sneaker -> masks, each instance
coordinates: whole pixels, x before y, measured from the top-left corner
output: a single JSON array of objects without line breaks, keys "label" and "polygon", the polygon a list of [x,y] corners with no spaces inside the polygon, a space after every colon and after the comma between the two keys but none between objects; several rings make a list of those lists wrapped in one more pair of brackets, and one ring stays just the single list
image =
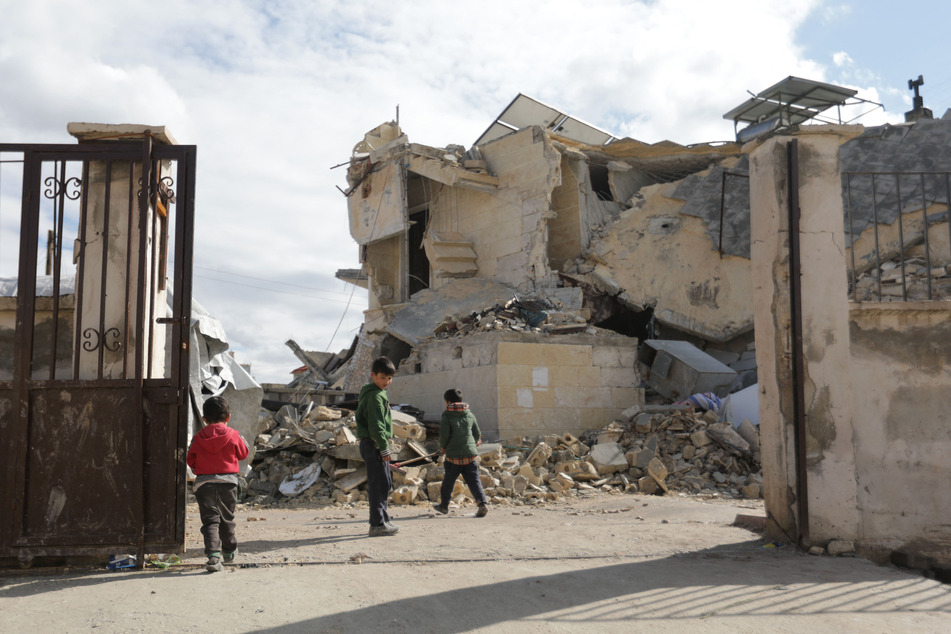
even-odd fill
[{"label": "sneaker", "polygon": [[231,552],[225,551],[223,554],[223,562],[229,564],[234,563],[236,554],[237,554],[237,549]]},{"label": "sneaker", "polygon": [[445,506],[441,504],[434,504],[433,507],[434,510],[442,514],[448,514],[449,511],[448,506]]},{"label": "sneaker", "polygon": [[221,562],[221,557],[219,552],[213,552],[209,557],[205,567],[207,572],[217,572],[223,570],[223,566]]},{"label": "sneaker", "polygon": [[391,529],[395,532],[399,532],[400,529],[399,526],[394,523],[390,521],[385,521],[383,525]]},{"label": "sneaker", "polygon": [[484,505],[480,505],[476,514],[476,517],[484,517],[487,515],[488,511],[487,506],[483,504]]},{"label": "sneaker", "polygon": [[368,535],[369,537],[386,536],[391,536],[396,534],[399,530],[399,528],[392,524],[385,523],[378,526],[370,526]]}]

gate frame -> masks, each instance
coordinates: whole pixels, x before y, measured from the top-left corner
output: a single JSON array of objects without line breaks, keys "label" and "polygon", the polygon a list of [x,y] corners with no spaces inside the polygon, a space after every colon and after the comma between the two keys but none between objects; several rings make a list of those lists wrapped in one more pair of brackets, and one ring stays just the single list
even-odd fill
[{"label": "gate frame", "polygon": [[[5,413],[0,407],[0,424],[7,413],[11,419],[0,426],[0,447],[7,448],[10,456],[0,480],[9,511],[0,522],[0,557],[17,557],[22,565],[30,565],[36,556],[84,556],[120,552],[120,546],[137,554],[137,567],[143,567],[145,551],[168,552],[183,549],[185,534],[185,444],[187,439],[189,354],[193,258],[196,146],[155,143],[148,132],[140,141],[84,141],[77,144],[0,144],[0,153],[23,153],[23,169],[18,276],[21,288],[35,288],[38,251],[42,165],[49,162],[82,162],[84,175],[93,160],[129,160],[131,171],[138,165],[142,175],[137,206],[139,238],[135,320],[127,325],[136,330],[134,370],[122,379],[33,380],[30,375],[34,332],[35,293],[18,293],[12,381],[0,381],[0,391],[11,394],[12,407]],[[134,443],[131,453],[140,460],[128,470],[134,477],[131,486],[135,537],[122,544],[105,543],[88,534],[83,543],[41,544],[24,536],[29,502],[36,505],[43,501],[27,500],[28,475],[25,471],[30,449],[31,393],[55,388],[80,390],[101,386],[132,390],[135,419],[128,421]],[[147,225],[150,205],[156,200],[161,184],[160,161],[175,163],[174,252],[165,256],[174,260],[172,275],[172,317],[157,316],[147,307],[149,284],[143,276],[148,264]],[[146,378],[143,329],[155,327],[151,322],[169,324],[171,343],[168,377]],[[160,521],[150,521],[149,504],[157,505]],[[163,490],[174,499],[150,499],[150,493]],[[155,437],[165,441],[164,448],[151,446]],[[75,455],[76,463],[88,464],[87,456]],[[150,479],[150,470],[157,472],[160,483]]]}]

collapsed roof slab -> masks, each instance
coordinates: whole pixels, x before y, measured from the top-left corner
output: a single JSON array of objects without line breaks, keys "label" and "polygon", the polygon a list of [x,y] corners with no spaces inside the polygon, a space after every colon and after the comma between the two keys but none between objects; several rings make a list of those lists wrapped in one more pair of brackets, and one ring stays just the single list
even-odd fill
[{"label": "collapsed roof slab", "polygon": [[596,264],[597,279],[591,285],[614,294],[624,305],[652,307],[657,320],[709,341],[728,341],[752,328],[752,285],[749,259],[727,254],[721,256],[708,235],[707,223],[702,218],[683,214],[684,202],[674,197],[678,184],[663,184],[643,188],[637,205],[622,212],[591,246],[591,262]]},{"label": "collapsed roof slab", "polygon": [[389,323],[385,328],[385,332],[413,346],[432,335],[435,329],[450,315],[460,316],[481,310],[488,306],[506,302],[517,295],[517,291],[511,287],[485,278],[455,279],[436,290],[426,289],[413,295],[410,302],[395,313]]}]

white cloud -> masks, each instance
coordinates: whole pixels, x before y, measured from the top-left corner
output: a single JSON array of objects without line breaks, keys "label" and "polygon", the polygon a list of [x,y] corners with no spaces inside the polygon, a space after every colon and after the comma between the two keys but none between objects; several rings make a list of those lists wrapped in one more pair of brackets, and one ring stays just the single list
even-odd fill
[{"label": "white cloud", "polygon": [[[351,288],[332,278],[336,269],[357,267],[357,249],[348,234],[345,201],[335,186],[345,186],[345,171],[329,167],[346,160],[365,131],[393,118],[398,104],[401,124],[412,141],[432,145],[471,144],[516,93],[526,93],[614,133],[652,142],[667,139],[685,143],[733,138],[733,127],[721,114],[789,74],[825,80],[824,63],[806,58],[795,40],[796,29],[821,5],[817,0],[788,4],[743,0],[713,3],[706,0],[596,0],[583,4],[561,0],[541,4],[492,0],[467,4],[420,0],[411,3],[292,0],[281,2],[168,0],[160,5],[139,0],[85,2],[0,0],[0,140],[67,143],[67,121],[166,124],[180,142],[198,146],[195,296],[224,323],[240,362],[250,362],[259,380],[284,382],[299,363],[283,342],[293,336],[305,349],[326,347],[344,311]],[[358,289],[332,347],[345,348],[362,320],[367,295]]]}]

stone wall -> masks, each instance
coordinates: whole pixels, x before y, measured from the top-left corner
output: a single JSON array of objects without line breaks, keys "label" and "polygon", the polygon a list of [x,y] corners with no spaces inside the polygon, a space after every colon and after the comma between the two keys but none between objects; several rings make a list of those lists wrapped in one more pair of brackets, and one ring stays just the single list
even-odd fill
[{"label": "stone wall", "polygon": [[480,422],[480,426],[489,439],[569,433],[578,434],[586,430],[600,428],[612,421],[624,410],[643,401],[635,368],[636,339],[609,334],[548,337],[514,333],[487,333],[469,337],[429,342],[418,347],[419,363],[418,373],[402,366],[389,391],[391,403],[407,403],[424,410],[428,420],[438,420],[444,407],[442,395],[447,388],[460,388]]}]

